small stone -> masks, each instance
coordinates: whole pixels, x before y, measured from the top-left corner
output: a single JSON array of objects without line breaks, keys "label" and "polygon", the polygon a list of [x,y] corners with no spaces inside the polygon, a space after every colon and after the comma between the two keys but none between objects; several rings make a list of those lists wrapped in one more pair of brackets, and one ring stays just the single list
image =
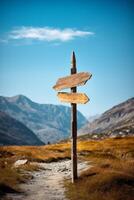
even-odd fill
[{"label": "small stone", "polygon": [[18,160],[14,163],[14,167],[19,167],[17,166],[23,165],[28,163],[28,160],[26,159],[22,159],[24,160]]}]

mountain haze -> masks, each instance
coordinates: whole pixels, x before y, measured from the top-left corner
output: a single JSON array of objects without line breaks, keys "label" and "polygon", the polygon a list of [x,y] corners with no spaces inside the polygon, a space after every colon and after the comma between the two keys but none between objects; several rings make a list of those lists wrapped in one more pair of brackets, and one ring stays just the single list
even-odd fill
[{"label": "mountain haze", "polygon": [[5,113],[0,111],[0,145],[41,145],[43,144],[37,137],[34,133],[23,124],[15,119],[11,117]]},{"label": "mountain haze", "polygon": [[[46,143],[49,142],[55,142],[69,137],[70,135],[70,122],[71,112],[70,107],[60,105],[44,104],[39,104],[32,101],[28,98],[22,95],[16,95],[18,96],[10,97],[5,97],[1,96],[0,99],[0,110],[6,113],[12,117],[18,120],[24,124],[36,134],[39,139]],[[78,116],[77,114],[78,122],[78,128],[81,128],[87,121],[85,117],[78,111]]]}]

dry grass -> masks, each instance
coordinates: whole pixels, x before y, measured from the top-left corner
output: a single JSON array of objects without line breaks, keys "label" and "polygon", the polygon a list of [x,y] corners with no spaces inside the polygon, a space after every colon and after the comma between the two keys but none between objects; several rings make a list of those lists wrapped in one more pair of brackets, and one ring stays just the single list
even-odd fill
[{"label": "dry grass", "polygon": [[[111,139],[107,139],[99,141],[78,141],[78,154],[79,158],[88,161],[92,161],[93,167],[82,174],[80,178],[77,183],[72,185],[69,180],[65,183],[66,189],[66,194],[69,199],[74,200],[131,200],[134,195],[134,137],[127,137],[129,138]],[[27,177],[22,173],[25,169],[27,171],[38,170],[37,166],[32,166],[30,163],[18,169],[12,168],[14,162],[19,159],[27,159],[30,161],[42,162],[46,162],[57,161],[63,159],[70,158],[70,142],[51,145],[43,146],[10,146],[0,147],[0,188],[3,188],[3,185],[10,188],[7,190],[13,189],[14,192],[19,190],[18,184],[27,180]]]},{"label": "dry grass", "polygon": [[134,137],[129,137],[131,138],[109,139],[98,141],[87,141],[79,142],[78,149],[79,149],[79,153],[83,158],[87,160],[92,161],[93,167],[82,173],[79,180],[74,184],[70,183],[70,181],[65,181],[66,190],[66,194],[69,199],[74,200],[132,200],[134,196]]},{"label": "dry grass", "polygon": [[68,158],[70,157],[70,144],[68,143],[64,144],[58,144],[43,146],[4,146],[0,147],[0,157],[5,157],[9,158],[9,157],[15,160],[17,159],[24,158],[30,160],[28,161],[46,162],[50,162],[54,160],[58,160]]},{"label": "dry grass", "polygon": [[9,192],[13,193],[14,192],[20,192],[19,188],[19,184],[24,182],[30,178],[30,176],[26,175],[20,171],[21,169],[14,168],[11,161],[3,158],[4,159],[0,159],[0,196],[2,196],[6,193]]},{"label": "dry grass", "polygon": [[[19,184],[28,180],[28,179],[32,177],[28,174],[24,173],[24,171],[33,171],[40,170],[39,166],[31,163],[32,161],[41,162],[47,162],[56,161],[70,157],[70,146],[67,142],[66,144],[59,144],[44,146],[1,146],[0,149],[0,196],[3,196],[5,193],[10,192],[20,192],[19,185]],[[28,159],[29,162],[26,164],[17,168],[13,167],[14,164],[17,159]]]},{"label": "dry grass", "polygon": [[0,161],[0,197],[4,195],[9,192],[10,193],[22,192],[21,191],[19,187],[20,182],[21,183],[24,183],[33,177],[32,176],[30,173],[25,173],[27,172],[40,170],[42,168],[37,165],[33,163],[28,163],[24,165],[22,165],[16,168],[15,166],[14,168],[14,162],[10,158],[6,159],[7,158],[1,158]]}]

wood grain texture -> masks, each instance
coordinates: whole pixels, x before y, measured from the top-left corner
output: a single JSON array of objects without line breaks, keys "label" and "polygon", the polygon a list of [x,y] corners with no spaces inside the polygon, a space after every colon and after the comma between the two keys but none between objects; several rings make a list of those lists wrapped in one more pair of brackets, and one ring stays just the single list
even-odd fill
[{"label": "wood grain texture", "polygon": [[58,92],[58,95],[57,95],[60,101],[63,102],[69,103],[82,104],[86,104],[89,100],[89,99],[86,94],[82,93],[70,93],[62,92]]},{"label": "wood grain texture", "polygon": [[56,83],[56,84],[53,88],[53,89],[58,90],[60,90],[68,88],[72,88],[78,86],[83,85],[90,79],[92,75],[90,73],[86,72],[83,72],[79,73],[68,76],[61,78],[59,78],[57,82]]}]

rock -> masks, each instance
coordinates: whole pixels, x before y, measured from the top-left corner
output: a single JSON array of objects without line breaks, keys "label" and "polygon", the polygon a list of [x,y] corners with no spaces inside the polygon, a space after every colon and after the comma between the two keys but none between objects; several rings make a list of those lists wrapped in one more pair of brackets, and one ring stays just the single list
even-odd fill
[{"label": "rock", "polygon": [[21,165],[27,164],[28,162],[28,160],[26,159],[22,159],[24,160],[18,160],[14,163],[14,167],[19,167]]}]

